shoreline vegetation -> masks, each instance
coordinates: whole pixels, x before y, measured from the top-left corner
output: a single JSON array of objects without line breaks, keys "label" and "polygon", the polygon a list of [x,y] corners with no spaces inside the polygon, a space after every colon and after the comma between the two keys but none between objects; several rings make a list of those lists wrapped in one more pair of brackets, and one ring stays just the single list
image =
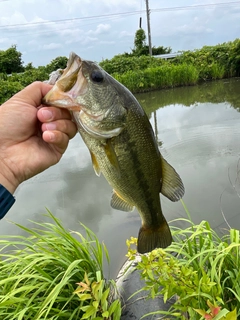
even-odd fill
[{"label": "shoreline vegetation", "polygon": [[[31,229],[15,224],[26,233],[18,236],[0,235],[0,318],[7,320],[21,319],[28,320],[32,319],[39,320],[44,319],[61,320],[66,319],[119,320],[127,302],[121,299],[116,282],[112,279],[105,278],[109,270],[102,267],[106,261],[109,267],[111,262],[106,247],[99,241],[94,233],[84,225],[80,224],[81,232],[66,230],[59,220],[48,211],[47,217],[49,221],[43,223],[35,222]],[[212,229],[206,220],[197,225],[192,222],[184,202],[181,202],[189,219],[180,219],[170,222],[170,226],[174,241],[171,246],[165,249],[156,249],[146,255],[140,255],[140,260],[136,267],[146,285],[130,297],[142,291],[147,299],[160,299],[165,303],[171,299],[170,309],[166,311],[160,310],[151,313],[147,316],[156,316],[160,319],[197,320],[209,319],[222,320],[237,320],[240,314],[240,289],[239,285],[240,277],[240,247],[239,230],[229,229],[222,238]],[[128,252],[126,257],[131,261],[136,259],[136,238],[127,239]],[[174,227],[178,222],[186,224],[185,228]]]},{"label": "shoreline vegetation", "polygon": [[[195,85],[201,82],[226,78],[238,77],[240,74],[240,38],[233,41],[214,46],[205,46],[200,49],[192,51],[184,51],[175,58],[167,60],[160,58],[143,55],[139,56],[130,55],[126,53],[117,55],[110,59],[103,60],[99,64],[102,68],[134,93],[137,93],[181,86],[188,86]],[[48,79],[50,73],[60,68],[65,68],[67,61],[67,57],[57,57],[47,65],[34,68],[30,62],[26,67],[22,67],[21,60],[15,68],[16,72],[9,74],[3,70],[11,70],[6,67],[0,65],[0,104],[4,102],[17,92],[34,81],[43,81]],[[21,58],[21,53],[16,51],[16,45],[5,51],[8,56],[18,54]]]}]

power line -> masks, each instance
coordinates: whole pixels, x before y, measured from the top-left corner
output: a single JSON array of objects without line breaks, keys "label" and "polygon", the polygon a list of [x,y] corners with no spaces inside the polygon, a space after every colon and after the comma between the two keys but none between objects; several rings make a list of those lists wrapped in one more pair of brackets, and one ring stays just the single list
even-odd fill
[{"label": "power line", "polygon": [[[140,10],[136,11],[133,11],[116,13],[100,15],[90,16],[86,17],[72,18],[66,19],[52,20],[39,22],[21,23],[20,24],[2,25],[1,24],[0,29],[8,29],[13,28],[13,29],[21,27],[32,27],[36,26],[54,24],[69,23],[79,21],[90,20],[94,19],[119,18],[125,17],[127,16],[140,14],[146,12],[146,10]],[[222,7],[232,5],[240,5],[240,1],[233,1],[229,2],[214,3],[206,4],[202,4],[186,6],[172,7],[168,7],[156,9],[150,9],[151,12],[175,11],[181,10],[185,10],[208,8],[216,6],[220,6]],[[0,2],[7,1],[11,1],[9,0],[0,0]]]},{"label": "power line", "polygon": [[169,7],[157,9],[153,9],[150,11],[155,12],[167,11],[182,10],[192,9],[205,8],[217,6],[222,6],[224,7],[230,5],[240,5],[240,1],[234,1],[230,2],[215,3],[207,4],[202,4],[186,6],[176,7]]},{"label": "power line", "polygon": [[[33,32],[25,33],[27,32],[22,32],[19,34],[8,34],[8,37],[16,37],[14,36],[20,37],[24,37],[30,35],[35,35],[47,33],[49,34],[49,29],[45,29],[43,30],[37,30],[37,32]],[[82,27],[80,28],[84,27],[94,25],[97,23],[95,22],[90,22],[92,23],[83,24],[78,27]],[[58,28],[55,30],[50,30],[53,31],[62,31],[67,30],[70,28],[68,27],[64,27],[62,28]],[[120,19],[121,19],[121,17],[117,17],[113,19],[115,20]],[[113,20],[110,17],[107,21],[105,19],[105,22]],[[20,30],[15,30],[14,28],[13,32],[17,32]]]},{"label": "power line", "polygon": [[42,25],[54,23],[54,24],[66,22],[81,21],[86,20],[97,19],[101,19],[109,17],[119,17],[138,14],[142,11],[132,11],[130,12],[116,13],[101,15],[92,16],[75,18],[64,19],[54,20],[45,21],[39,22],[25,23],[17,24],[5,25],[1,25],[0,28],[9,28],[14,27],[12,28],[23,26],[29,26]]}]

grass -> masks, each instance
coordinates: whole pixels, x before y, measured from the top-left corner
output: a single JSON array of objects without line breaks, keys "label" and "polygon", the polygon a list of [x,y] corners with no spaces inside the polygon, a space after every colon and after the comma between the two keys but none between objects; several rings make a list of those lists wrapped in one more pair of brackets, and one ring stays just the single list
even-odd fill
[{"label": "grass", "polygon": [[[0,319],[8,320],[13,319],[23,320],[34,319],[38,320],[47,319],[82,319],[86,311],[85,307],[91,305],[90,300],[80,299],[78,292],[74,293],[78,287],[77,283],[83,284],[84,279],[88,279],[88,283],[91,285],[101,280],[102,290],[107,288],[111,285],[107,281],[103,281],[103,260],[105,259],[109,262],[108,253],[104,245],[100,244],[95,235],[86,227],[82,226],[86,233],[85,238],[80,232],[69,232],[63,228],[59,220],[50,213],[48,214],[54,223],[35,223],[36,228],[30,229],[17,225],[27,233],[27,236],[2,236],[0,242],[1,251],[0,274]],[[108,306],[104,300],[105,306],[105,312]],[[105,300],[109,297],[105,292]],[[108,319],[99,317],[99,319]],[[92,319],[89,315],[88,319]],[[98,305],[96,309],[98,312]]]},{"label": "grass", "polygon": [[161,66],[154,67],[150,67],[142,70],[134,70],[128,71],[122,74],[118,73],[113,74],[114,77],[131,91],[134,92],[142,92],[146,91],[159,89],[180,86],[184,86],[196,84],[198,80],[198,71],[193,65],[184,63],[180,65],[175,65],[168,63],[166,63]]},{"label": "grass", "polygon": [[[207,221],[203,221],[196,226],[190,219],[181,219],[190,226],[182,230],[177,227],[171,226],[174,241],[171,246],[163,250],[159,249],[154,250],[148,255],[143,255],[137,269],[140,270],[142,277],[145,281],[146,285],[142,290],[147,290],[150,297],[162,296],[165,302],[175,295],[179,298],[167,313],[160,311],[155,313],[163,316],[159,319],[166,319],[170,316],[175,319],[212,319],[229,319],[234,320],[240,316],[240,247],[239,230],[233,229],[229,230],[225,236],[221,237],[212,229]],[[134,258],[136,254],[135,250],[131,248],[131,244],[136,243],[136,239],[132,238],[128,243],[129,249],[128,255],[130,259]],[[211,313],[212,308],[216,308],[217,312],[215,316]],[[173,222],[175,225],[179,219]]]}]

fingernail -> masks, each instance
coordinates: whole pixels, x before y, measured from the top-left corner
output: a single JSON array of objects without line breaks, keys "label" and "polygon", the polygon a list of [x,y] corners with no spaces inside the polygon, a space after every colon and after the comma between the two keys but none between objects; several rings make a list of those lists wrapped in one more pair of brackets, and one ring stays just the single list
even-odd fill
[{"label": "fingernail", "polygon": [[49,130],[55,130],[56,128],[56,124],[54,123],[46,123],[46,129]]},{"label": "fingernail", "polygon": [[53,116],[52,112],[46,109],[43,109],[42,112],[42,114],[46,121],[47,120],[51,120],[53,117]]}]

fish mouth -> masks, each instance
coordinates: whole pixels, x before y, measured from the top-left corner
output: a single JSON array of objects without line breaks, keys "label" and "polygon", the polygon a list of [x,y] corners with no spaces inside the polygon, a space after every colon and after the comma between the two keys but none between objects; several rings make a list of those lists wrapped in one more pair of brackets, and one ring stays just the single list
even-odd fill
[{"label": "fish mouth", "polygon": [[53,87],[45,96],[42,100],[42,104],[54,106],[62,108],[66,108],[72,111],[80,111],[84,107],[76,102],[76,98],[78,95],[86,93],[87,89],[87,81],[82,72],[82,64],[83,62],[79,56],[72,51],[69,56],[69,59],[67,63],[67,67],[63,71],[62,75],[56,82]]},{"label": "fish mouth", "polygon": [[42,100],[43,104],[56,107],[68,109],[70,111],[79,113],[79,118],[84,117],[84,114],[91,119],[96,122],[101,122],[105,118],[106,118],[110,110],[97,112],[91,112],[85,105],[78,102],[77,97],[81,95],[86,94],[88,90],[88,82],[86,78],[83,73],[83,65],[84,61],[78,55],[71,51],[67,65],[67,66],[63,71],[62,75],[58,78],[53,87],[45,96]]}]

